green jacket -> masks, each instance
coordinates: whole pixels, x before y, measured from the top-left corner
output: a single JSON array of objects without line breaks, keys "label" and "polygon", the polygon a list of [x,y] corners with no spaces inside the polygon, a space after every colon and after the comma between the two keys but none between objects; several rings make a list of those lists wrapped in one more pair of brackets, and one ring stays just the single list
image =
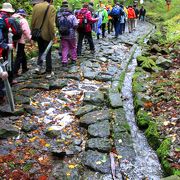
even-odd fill
[{"label": "green jacket", "polygon": [[100,13],[101,11],[103,18],[102,24],[103,24],[108,22],[108,13],[106,9],[102,8],[101,8],[97,11]]},{"label": "green jacket", "polygon": [[[42,39],[46,40],[47,41],[53,40],[55,35],[55,23],[56,11],[53,5],[50,5],[49,9],[47,14],[42,28],[41,35]],[[45,1],[45,2],[40,3],[36,4],[33,8],[32,15],[31,25],[31,29],[40,28],[41,25],[43,20],[44,15],[49,3]]]}]

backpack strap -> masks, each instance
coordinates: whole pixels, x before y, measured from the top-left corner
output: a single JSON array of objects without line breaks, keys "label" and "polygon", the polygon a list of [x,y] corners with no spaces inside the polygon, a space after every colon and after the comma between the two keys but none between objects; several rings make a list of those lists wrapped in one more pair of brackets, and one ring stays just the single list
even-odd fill
[{"label": "backpack strap", "polygon": [[48,10],[50,6],[50,4],[49,4],[45,12],[42,23],[40,27],[40,31],[42,28],[44,23]]}]

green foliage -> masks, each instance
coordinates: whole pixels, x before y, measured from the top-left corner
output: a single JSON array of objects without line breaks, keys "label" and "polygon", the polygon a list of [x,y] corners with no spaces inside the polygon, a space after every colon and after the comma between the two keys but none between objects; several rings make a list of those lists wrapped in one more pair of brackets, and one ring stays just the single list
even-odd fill
[{"label": "green foliage", "polygon": [[145,70],[150,71],[154,71],[152,70],[157,69],[157,66],[155,62],[153,62],[155,61],[150,58],[143,56],[138,56],[137,59],[138,64]]}]

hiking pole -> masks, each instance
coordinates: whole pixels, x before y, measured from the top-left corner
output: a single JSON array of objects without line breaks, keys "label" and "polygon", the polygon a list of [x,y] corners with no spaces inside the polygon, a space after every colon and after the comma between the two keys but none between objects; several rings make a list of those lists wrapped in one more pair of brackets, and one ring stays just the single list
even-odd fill
[{"label": "hiking pole", "polygon": [[[11,111],[14,112],[15,108],[14,100],[12,90],[10,84],[8,80],[8,78],[4,80],[2,81],[4,81],[4,85],[6,90],[6,94],[8,101],[8,102],[10,106]],[[9,62],[7,61],[3,62],[5,63],[0,63],[0,72],[5,72],[6,70],[5,66],[8,65]]]},{"label": "hiking pole", "polygon": [[[12,69],[12,51],[10,48],[8,51],[8,63],[7,67],[8,71],[10,71],[11,73]],[[11,28],[9,28],[8,37],[8,43],[11,44],[13,43],[13,39],[12,38],[13,36]]]},{"label": "hiking pole", "polygon": [[43,53],[40,59],[44,62],[46,61],[46,57],[49,51],[53,44],[53,40],[51,40]]}]

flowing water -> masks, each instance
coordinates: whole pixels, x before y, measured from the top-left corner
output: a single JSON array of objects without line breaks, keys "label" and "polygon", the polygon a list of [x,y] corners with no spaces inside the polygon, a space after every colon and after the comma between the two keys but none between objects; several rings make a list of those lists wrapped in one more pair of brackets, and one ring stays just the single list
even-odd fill
[{"label": "flowing water", "polygon": [[122,89],[122,94],[124,99],[126,99],[124,102],[124,109],[126,113],[126,117],[128,122],[131,129],[131,135],[133,139],[133,144],[136,155],[135,161],[132,165],[131,163],[121,164],[121,169],[126,172],[127,172],[129,178],[133,180],[139,180],[148,177],[148,179],[153,180],[158,180],[161,178],[162,174],[161,166],[159,162],[158,158],[156,154],[151,148],[148,143],[145,136],[144,135],[138,128],[136,124],[134,112],[133,98],[132,89],[132,80],[135,69],[137,65],[136,58],[141,52],[140,48],[138,47],[133,58],[132,62],[128,67],[128,69],[125,78],[124,85]]}]

